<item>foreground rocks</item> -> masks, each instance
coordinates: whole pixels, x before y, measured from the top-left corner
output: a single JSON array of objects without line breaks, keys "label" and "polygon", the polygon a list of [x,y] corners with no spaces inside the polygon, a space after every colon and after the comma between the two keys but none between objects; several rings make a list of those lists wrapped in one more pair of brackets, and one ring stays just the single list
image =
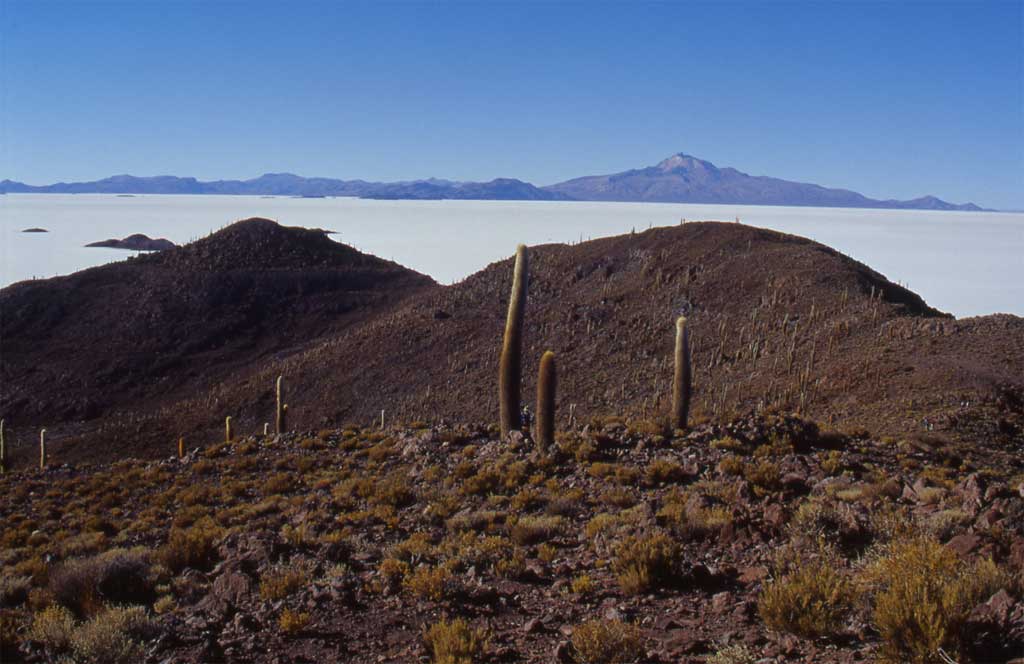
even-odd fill
[{"label": "foreground rocks", "polygon": [[[356,428],[242,439],[156,462],[56,468],[3,476],[4,567],[0,591],[26,578],[26,593],[2,592],[3,661],[44,661],[61,655],[60,642],[43,640],[33,627],[46,606],[58,601],[77,559],[98,559],[121,547],[120,568],[121,589],[139,587],[155,631],[138,640],[146,662],[308,662],[317,661],[404,662],[437,660],[424,635],[429,628],[461,619],[487,636],[473,650],[472,662],[624,661],[668,662],[850,662],[875,660],[891,647],[879,622],[876,560],[890,560],[900,541],[919,542],[953,570],[986,569],[994,580],[963,613],[944,649],[965,661],[1007,661],[1024,649],[1024,611],[1019,570],[1024,559],[1024,503],[1018,491],[1023,466],[1019,452],[938,447],[823,431],[813,423],[781,415],[758,415],[673,433],[652,422],[602,418],[560,435],[557,453],[540,456],[527,436],[500,442],[489,427],[415,426],[382,431]],[[825,633],[813,636],[773,623],[765,609],[765,589],[823,561],[850,587],[831,604],[849,604]],[[621,659],[582,660],[583,652],[610,652],[615,643]],[[76,620],[103,614],[105,591]],[[581,636],[600,635],[601,651]],[[953,468],[942,460],[953,455],[962,461]]]}]

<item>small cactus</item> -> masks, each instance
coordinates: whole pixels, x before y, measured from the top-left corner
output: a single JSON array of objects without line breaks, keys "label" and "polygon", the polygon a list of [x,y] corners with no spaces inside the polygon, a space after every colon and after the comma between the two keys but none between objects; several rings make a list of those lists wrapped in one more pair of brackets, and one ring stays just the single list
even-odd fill
[{"label": "small cactus", "polygon": [[536,442],[539,449],[546,453],[554,445],[554,422],[557,378],[555,356],[552,351],[548,351],[543,354],[540,363],[537,387],[536,426]]},{"label": "small cactus", "polygon": [[685,429],[687,426],[691,394],[691,377],[690,354],[686,317],[680,316],[676,322],[676,338],[674,356],[674,365],[672,425],[675,429]]},{"label": "small cactus", "polygon": [[231,416],[227,416],[225,422],[225,442],[230,442],[233,438],[232,420]]},{"label": "small cactus", "polygon": [[269,423],[265,421],[263,431],[263,435],[266,436],[269,434]]},{"label": "small cactus", "polygon": [[528,283],[528,265],[527,246],[519,245],[517,249],[512,289],[510,298],[500,361],[499,392],[501,436],[505,437],[513,430],[519,430],[521,426],[520,395],[522,330]]},{"label": "small cactus", "polygon": [[284,399],[283,376],[278,376],[276,383],[276,418],[275,425],[277,434],[281,434],[285,432],[286,428],[286,412],[287,408]]},{"label": "small cactus", "polygon": [[45,440],[46,428],[40,430],[40,470],[45,469],[46,463],[46,445]]}]

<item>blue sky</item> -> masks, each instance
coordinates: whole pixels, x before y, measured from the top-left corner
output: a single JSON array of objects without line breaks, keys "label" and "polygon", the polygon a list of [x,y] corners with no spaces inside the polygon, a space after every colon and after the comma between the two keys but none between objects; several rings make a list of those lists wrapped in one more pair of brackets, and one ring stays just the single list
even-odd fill
[{"label": "blue sky", "polygon": [[751,173],[850,188],[877,198],[909,198],[926,194],[1002,208],[1024,208],[1023,2],[920,3],[566,3],[398,3],[60,2],[0,0],[0,176],[34,184],[101,178],[115,173],[192,175],[204,179],[253,177],[266,172],[387,180],[438,177],[481,180],[508,175],[544,185],[572,177],[643,167],[679,150]]}]

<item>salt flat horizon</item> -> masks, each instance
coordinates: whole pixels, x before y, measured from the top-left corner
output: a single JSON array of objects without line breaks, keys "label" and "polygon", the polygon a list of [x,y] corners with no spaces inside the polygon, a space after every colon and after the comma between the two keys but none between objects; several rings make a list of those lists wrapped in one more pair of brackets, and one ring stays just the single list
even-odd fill
[{"label": "salt flat horizon", "polygon": [[[83,246],[91,242],[141,233],[182,243],[197,239],[241,219],[257,216],[274,219],[285,225],[326,228],[339,232],[333,238],[368,253],[394,261],[446,283],[454,283],[513,253],[516,244],[570,243],[680,223],[681,219],[733,221],[807,237],[838,250],[921,295],[933,307],[960,317],[1000,313],[1024,314],[1024,213],[860,209],[706,204],[628,203],[553,201],[374,200],[351,198],[307,198],[224,195],[8,194],[0,197],[0,286],[31,278],[48,278],[123,259],[136,252]],[[49,233],[22,233],[29,227],[45,227]]]}]

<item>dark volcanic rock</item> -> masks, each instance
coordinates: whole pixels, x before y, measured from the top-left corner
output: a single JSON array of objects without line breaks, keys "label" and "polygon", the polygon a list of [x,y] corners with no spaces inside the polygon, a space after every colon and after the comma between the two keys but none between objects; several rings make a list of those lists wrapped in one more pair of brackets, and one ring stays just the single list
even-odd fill
[{"label": "dark volcanic rock", "polygon": [[178,245],[164,238],[154,239],[142,234],[133,234],[120,240],[116,239],[111,239],[95,242],[85,245],[87,247],[94,247],[113,248],[140,251],[161,251],[173,248]]}]

